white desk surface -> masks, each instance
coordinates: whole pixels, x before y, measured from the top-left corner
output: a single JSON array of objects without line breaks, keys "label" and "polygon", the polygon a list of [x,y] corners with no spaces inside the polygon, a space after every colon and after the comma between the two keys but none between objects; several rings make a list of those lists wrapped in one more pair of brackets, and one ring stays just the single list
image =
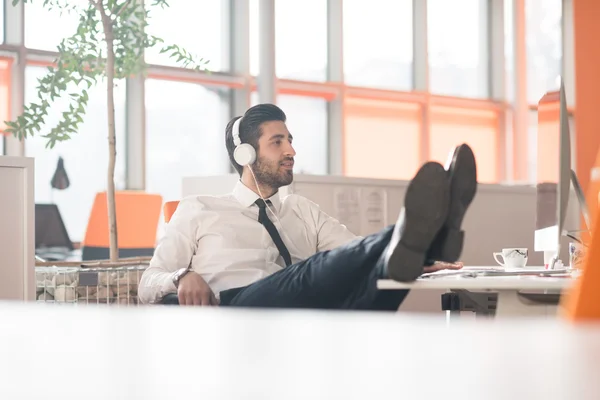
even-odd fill
[{"label": "white desk surface", "polygon": [[511,399],[600,399],[600,326],[575,326],[559,320],[491,321],[463,321],[448,327],[443,321],[399,313],[269,311],[155,306],[123,308],[0,303],[0,399],[78,399],[329,399]]},{"label": "white desk surface", "polygon": [[[377,285],[379,289],[385,290],[402,289],[445,289],[484,290],[559,290],[569,289],[575,280],[573,277],[532,276],[493,276],[463,277],[459,275],[451,275],[432,278],[421,278],[413,282],[399,282],[389,279],[383,280],[379,280]],[[464,267],[463,271],[472,271],[480,269],[488,269],[493,267]],[[532,267],[532,269],[538,269],[541,273],[545,270],[541,267]]]}]

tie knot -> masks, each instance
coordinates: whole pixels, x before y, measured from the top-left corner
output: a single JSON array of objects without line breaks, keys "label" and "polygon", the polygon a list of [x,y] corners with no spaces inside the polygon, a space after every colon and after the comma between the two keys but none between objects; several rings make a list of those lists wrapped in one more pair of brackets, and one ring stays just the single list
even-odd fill
[{"label": "tie knot", "polygon": [[255,203],[260,209],[265,209],[267,204],[271,204],[270,200],[267,200],[265,204],[265,201],[262,199],[260,198],[256,200]]}]

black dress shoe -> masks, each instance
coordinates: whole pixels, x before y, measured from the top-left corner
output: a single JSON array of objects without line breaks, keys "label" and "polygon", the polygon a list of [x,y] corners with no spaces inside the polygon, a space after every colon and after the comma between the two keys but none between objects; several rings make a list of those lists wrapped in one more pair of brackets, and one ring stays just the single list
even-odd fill
[{"label": "black dress shoe", "polygon": [[466,143],[456,147],[448,161],[446,168],[450,184],[450,203],[448,216],[442,228],[435,239],[428,254],[428,259],[433,260],[449,262],[456,262],[459,258],[462,252],[464,241],[464,232],[461,228],[462,223],[467,210],[474,198],[477,190],[477,170],[475,157],[470,147]]},{"label": "black dress shoe", "polygon": [[439,231],[447,219],[450,199],[450,190],[447,172],[439,163],[429,162],[422,166],[410,183],[407,189],[403,207],[395,227],[389,244],[382,256],[387,270],[387,276],[394,280],[406,282],[415,280],[422,274],[428,250]]}]

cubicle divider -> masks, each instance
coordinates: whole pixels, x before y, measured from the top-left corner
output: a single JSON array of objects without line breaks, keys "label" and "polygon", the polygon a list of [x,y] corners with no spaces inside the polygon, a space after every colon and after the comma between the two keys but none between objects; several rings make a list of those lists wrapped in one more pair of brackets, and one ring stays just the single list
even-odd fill
[{"label": "cubicle divider", "polygon": [[35,268],[34,193],[34,158],[22,157],[0,156],[0,219],[0,301],[4,300],[31,301],[35,299]]}]

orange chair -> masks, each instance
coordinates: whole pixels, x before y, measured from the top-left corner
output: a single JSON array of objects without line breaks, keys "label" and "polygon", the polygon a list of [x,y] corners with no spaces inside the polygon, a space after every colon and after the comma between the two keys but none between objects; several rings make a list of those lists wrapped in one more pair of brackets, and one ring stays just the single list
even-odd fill
[{"label": "orange chair", "polygon": [[168,223],[176,210],[178,205],[179,205],[179,201],[169,201],[164,204],[163,211],[164,219],[165,223]]},{"label": "orange chair", "polygon": [[[136,191],[117,191],[115,195],[117,220],[117,230],[119,253],[119,258],[147,256],[153,256],[163,196]],[[110,245],[108,223],[107,200],[106,192],[101,192],[96,195],[92,208],[85,237],[82,243],[82,261],[108,259]]]}]

